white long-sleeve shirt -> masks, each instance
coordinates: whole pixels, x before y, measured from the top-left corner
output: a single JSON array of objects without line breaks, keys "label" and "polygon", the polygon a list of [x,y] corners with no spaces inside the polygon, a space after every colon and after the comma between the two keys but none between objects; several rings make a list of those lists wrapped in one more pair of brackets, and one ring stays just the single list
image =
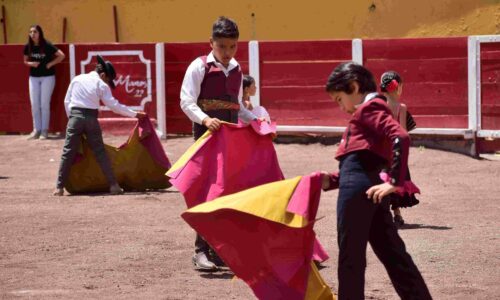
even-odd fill
[{"label": "white long-sleeve shirt", "polygon": [[113,97],[110,87],[100,78],[98,73],[94,71],[76,76],[71,82],[68,88],[64,102],[66,113],[68,117],[70,116],[71,108],[75,107],[79,108],[94,109],[99,109],[100,104],[100,100],[109,108],[114,112],[121,115],[129,117],[135,117],[137,113],[124,105],[119,103],[119,101]]},{"label": "white long-sleeve shirt", "polygon": [[[201,84],[205,75],[205,65],[201,58],[196,58],[189,66],[185,74],[180,93],[180,104],[181,108],[191,121],[200,124],[208,115],[203,112],[197,104],[197,101],[201,91]],[[241,83],[238,98],[240,109],[237,116],[244,121],[249,122],[257,117],[252,112],[245,108],[242,102],[242,98],[243,92]],[[215,63],[217,67],[221,69],[227,77],[232,69],[241,67],[235,59],[231,59],[227,68],[215,60],[213,53],[212,51],[207,57],[207,63]]]}]

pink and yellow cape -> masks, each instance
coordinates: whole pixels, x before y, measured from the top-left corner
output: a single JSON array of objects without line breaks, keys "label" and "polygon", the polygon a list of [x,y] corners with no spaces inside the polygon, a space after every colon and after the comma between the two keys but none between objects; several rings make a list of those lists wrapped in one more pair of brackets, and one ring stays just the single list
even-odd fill
[{"label": "pink and yellow cape", "polygon": [[312,263],[315,238],[313,228],[320,197],[321,179],[317,173],[310,176],[297,177],[266,184],[213,200],[188,209],[182,216],[187,223],[202,235],[235,274],[249,285],[258,299],[281,300],[325,300],[335,299],[330,289],[321,277],[314,263]]}]

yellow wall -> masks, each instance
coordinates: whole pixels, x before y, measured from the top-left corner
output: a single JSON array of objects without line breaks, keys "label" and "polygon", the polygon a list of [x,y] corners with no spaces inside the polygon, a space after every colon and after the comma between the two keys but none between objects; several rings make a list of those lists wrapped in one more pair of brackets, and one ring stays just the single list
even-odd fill
[{"label": "yellow wall", "polygon": [[308,40],[356,38],[454,36],[461,36],[483,34],[500,34],[500,0],[312,0],[304,1],[280,0],[119,0],[1,0],[0,4],[6,6],[8,43],[26,43],[29,25],[39,23],[44,29],[47,38],[54,42],[62,42],[63,17],[68,19],[67,42],[114,42],[113,4],[117,6],[120,42],[158,42],[206,41],[209,37],[213,21],[220,15],[227,15],[236,20],[240,28],[241,40]]}]

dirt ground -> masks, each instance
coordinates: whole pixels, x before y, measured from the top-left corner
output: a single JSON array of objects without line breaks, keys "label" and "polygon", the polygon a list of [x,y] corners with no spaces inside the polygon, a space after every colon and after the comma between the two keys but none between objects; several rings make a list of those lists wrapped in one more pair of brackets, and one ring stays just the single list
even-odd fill
[{"label": "dirt ground", "polygon": [[[194,238],[194,232],[179,216],[186,209],[182,195],[173,189],[158,192],[132,193],[117,196],[99,195],[52,197],[63,141],[56,138],[44,141],[27,141],[25,136],[0,136],[0,299],[32,298],[38,299],[254,299],[252,292],[242,280],[234,279],[229,271],[214,273],[199,273],[191,266]],[[422,148],[411,148],[410,164],[412,176],[423,192],[418,206],[402,211],[408,225],[400,231],[408,250],[419,267],[435,299],[498,299],[500,292],[500,244],[499,239],[500,161],[475,160],[463,155]],[[318,144],[277,144],[276,148],[285,177],[308,174],[317,170],[336,170],[338,163],[332,159],[337,147]],[[337,192],[323,193],[318,216],[326,216],[315,227],[319,238],[331,256],[320,273],[335,292],[337,285],[336,275],[337,257],[335,208]],[[398,299],[383,267],[369,248],[365,291],[367,299]],[[193,143],[190,137],[168,139],[162,143],[172,163]],[[127,137],[105,136],[106,143],[119,146]]]}]

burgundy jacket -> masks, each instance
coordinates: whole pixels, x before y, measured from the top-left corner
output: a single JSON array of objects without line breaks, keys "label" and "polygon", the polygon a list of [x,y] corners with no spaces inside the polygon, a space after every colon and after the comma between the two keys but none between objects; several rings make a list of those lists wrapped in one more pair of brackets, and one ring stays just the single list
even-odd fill
[{"label": "burgundy jacket", "polygon": [[[389,173],[392,185],[401,186],[404,182],[406,177],[410,140],[408,134],[393,117],[391,111],[386,102],[381,96],[377,95],[376,97],[361,104],[353,114],[344,133],[335,157],[337,160],[341,160],[344,156],[354,151],[367,150],[372,152],[385,160],[390,168]],[[338,188],[339,182],[339,172],[330,174],[330,189]]]}]

